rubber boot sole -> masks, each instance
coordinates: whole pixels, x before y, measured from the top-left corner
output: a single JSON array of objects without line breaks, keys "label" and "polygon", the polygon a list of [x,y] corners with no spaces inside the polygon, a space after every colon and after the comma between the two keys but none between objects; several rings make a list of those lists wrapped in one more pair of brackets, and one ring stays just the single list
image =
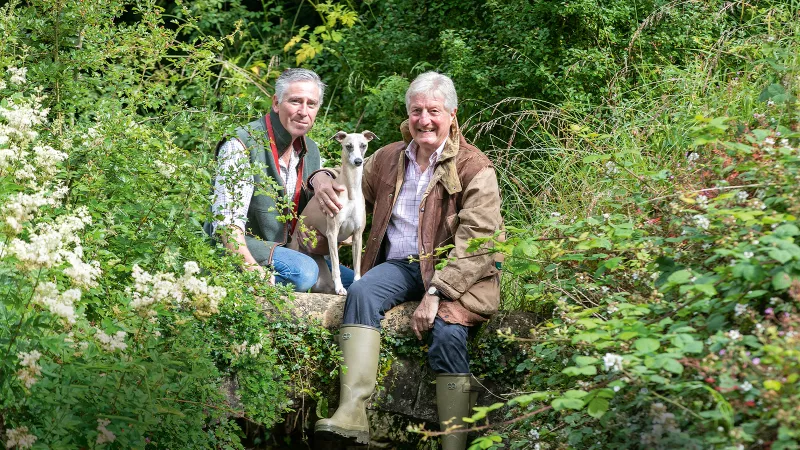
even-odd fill
[{"label": "rubber boot sole", "polygon": [[314,434],[317,438],[327,441],[341,441],[345,440],[350,441],[354,441],[360,444],[369,444],[370,440],[368,431],[360,431],[347,429],[332,425],[327,424],[315,427]]}]

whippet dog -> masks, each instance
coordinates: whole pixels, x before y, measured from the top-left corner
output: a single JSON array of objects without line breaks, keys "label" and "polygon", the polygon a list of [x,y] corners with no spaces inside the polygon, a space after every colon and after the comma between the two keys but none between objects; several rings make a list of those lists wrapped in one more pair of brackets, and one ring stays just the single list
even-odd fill
[{"label": "whippet dog", "polygon": [[[330,291],[330,280],[327,276],[330,272],[333,284],[333,290],[337,294],[345,296],[347,292],[342,283],[339,263],[338,244],[352,237],[352,252],[355,276],[354,281],[360,279],[362,235],[366,225],[366,217],[365,202],[362,190],[362,178],[365,156],[369,142],[377,137],[370,130],[359,133],[347,133],[340,131],[333,138],[342,144],[341,160],[342,164],[341,172],[336,180],[344,186],[345,191],[338,193],[338,202],[342,205],[338,213],[332,217],[327,215],[322,209],[320,201],[315,195],[300,214],[305,225],[315,228],[327,238],[331,267],[330,271],[321,256],[315,258],[319,267],[319,280],[312,290],[316,292]],[[296,230],[292,240],[294,246],[303,247]]]}]

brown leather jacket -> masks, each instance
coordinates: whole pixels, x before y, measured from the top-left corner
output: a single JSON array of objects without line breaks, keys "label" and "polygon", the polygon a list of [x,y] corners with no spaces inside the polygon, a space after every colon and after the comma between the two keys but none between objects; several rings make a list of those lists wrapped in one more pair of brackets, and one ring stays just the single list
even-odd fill
[{"label": "brown leather jacket", "polygon": [[[480,150],[468,144],[459,131],[457,121],[453,121],[448,139],[434,171],[431,182],[423,196],[420,206],[418,238],[421,270],[426,289],[433,284],[447,297],[457,302],[467,310],[485,319],[497,311],[499,303],[499,271],[496,266],[497,257],[483,249],[470,254],[466,251],[470,238],[491,236],[502,227],[501,202],[495,171],[491,161]],[[390,144],[380,149],[366,160],[363,175],[363,190],[368,210],[372,209],[373,219],[362,262],[362,274],[383,260],[384,242],[395,201],[404,180],[406,159],[404,151],[411,139],[407,121],[401,125],[404,141]],[[455,246],[439,258],[433,256],[435,249],[451,244]],[[434,267],[445,257],[451,261],[439,271]]]}]

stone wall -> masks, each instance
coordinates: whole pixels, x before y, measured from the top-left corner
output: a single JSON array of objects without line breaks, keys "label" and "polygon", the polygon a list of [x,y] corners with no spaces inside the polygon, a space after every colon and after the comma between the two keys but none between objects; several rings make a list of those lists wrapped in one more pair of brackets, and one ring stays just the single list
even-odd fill
[{"label": "stone wall", "polygon": [[[413,441],[419,438],[404,431],[407,424],[425,424],[430,430],[437,427],[434,375],[423,358],[398,357],[391,362],[391,366],[379,383],[379,387],[369,407],[375,447],[386,448],[381,442]],[[537,317],[533,313],[517,312],[505,312],[497,315],[484,325],[475,339],[470,343],[496,355],[498,360],[493,362],[502,368],[520,357],[519,347],[496,338],[499,329],[523,337],[529,335],[529,330],[536,325]],[[290,301],[291,315],[303,322],[317,322],[334,333],[341,325],[345,297],[337,295],[298,293]],[[382,322],[383,335],[415,344],[416,340],[410,325],[410,317],[420,302],[408,302],[390,310]],[[489,405],[507,399],[502,395],[516,391],[509,381],[484,378],[480,382],[478,405]],[[295,405],[304,404],[302,409],[286,418],[286,423],[305,430],[297,429],[283,431],[313,433],[313,423],[318,419],[308,397],[295,399]],[[328,402],[331,414],[338,403],[338,384],[334,386],[318,386],[319,391],[332,393]],[[234,409],[238,403],[235,380],[229,380],[224,387]],[[264,303],[265,314],[276,314],[274,306]],[[504,367],[513,372],[515,367]]]}]

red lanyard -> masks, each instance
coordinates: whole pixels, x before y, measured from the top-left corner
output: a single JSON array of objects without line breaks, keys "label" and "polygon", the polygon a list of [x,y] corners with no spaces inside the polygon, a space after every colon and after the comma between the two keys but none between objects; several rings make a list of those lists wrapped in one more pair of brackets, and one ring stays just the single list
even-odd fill
[{"label": "red lanyard", "polygon": [[[289,234],[292,234],[297,222],[297,216],[299,207],[299,203],[302,185],[302,181],[304,158],[301,159],[297,169],[298,173],[293,200],[293,218],[289,227]],[[265,117],[270,145],[275,163],[276,170],[280,173],[280,167],[279,162],[280,158],[276,144],[276,143],[269,113]],[[300,145],[300,141],[296,138],[293,143],[293,147]],[[296,149],[293,148],[288,151],[293,151]]]}]

